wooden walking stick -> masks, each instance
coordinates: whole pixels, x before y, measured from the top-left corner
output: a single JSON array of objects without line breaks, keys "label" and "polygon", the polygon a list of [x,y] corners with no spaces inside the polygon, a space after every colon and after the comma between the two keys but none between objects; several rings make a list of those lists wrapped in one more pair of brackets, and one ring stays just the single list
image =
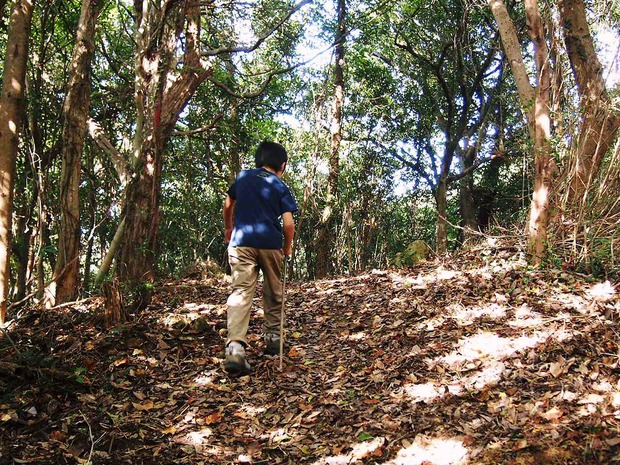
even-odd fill
[{"label": "wooden walking stick", "polygon": [[279,349],[280,355],[279,366],[279,370],[282,371],[283,358],[284,338],[284,329],[285,307],[285,302],[286,278],[287,258],[288,258],[285,254],[284,257],[282,272],[282,298],[281,311],[280,334],[280,345]]}]

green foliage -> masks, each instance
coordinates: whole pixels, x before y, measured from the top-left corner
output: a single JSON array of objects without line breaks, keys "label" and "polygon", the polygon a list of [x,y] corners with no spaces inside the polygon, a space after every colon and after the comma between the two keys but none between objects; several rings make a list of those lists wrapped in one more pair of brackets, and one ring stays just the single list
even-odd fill
[{"label": "green foliage", "polygon": [[[416,239],[435,247],[437,190],[443,161],[450,161],[446,175],[457,176],[465,166],[461,158],[468,147],[476,145],[475,159],[495,157],[470,174],[476,211],[481,229],[525,223],[533,171],[531,148],[514,89],[514,81],[503,60],[494,20],[486,7],[459,0],[430,5],[417,0],[377,1],[351,0],[347,2],[347,34],[345,40],[345,99],[338,188],[333,210],[333,265],[337,274],[388,265]],[[226,191],[239,169],[254,166],[253,151],[262,140],[269,139],[284,143],[291,157],[285,177],[299,204],[295,271],[304,278],[313,276],[317,230],[326,199],[334,63],[328,52],[308,66],[295,66],[334,40],[337,23],[334,2],[314,2],[279,26],[293,3],[287,0],[260,0],[250,3],[238,2],[203,5],[201,46],[213,74],[199,87],[182,113],[165,150],[160,203],[158,266],[163,275],[178,276],[188,265],[208,259],[222,264],[226,247],[223,236],[222,205]],[[24,218],[15,235],[12,269],[29,263],[32,284],[38,257],[47,282],[55,260],[59,209],[61,112],[81,1],[37,2],[30,44],[26,119],[16,173],[15,218]],[[129,2],[107,2],[99,20],[93,74],[91,113],[111,144],[126,161],[132,160],[132,142],[136,128],[134,6]],[[80,196],[84,250],[91,252],[88,274],[97,269],[109,247],[121,216],[124,189],[110,155],[87,138],[83,157]],[[596,238],[590,246],[591,254],[581,270],[598,274],[613,273],[614,242]],[[459,247],[460,212],[458,181],[448,185],[448,249]],[[617,29],[618,5],[592,5],[603,25]],[[562,126],[580,116],[576,98],[570,98],[562,110]],[[568,138],[558,134],[554,142],[558,163],[565,157]],[[522,8],[512,10],[521,37],[528,41]],[[6,7],[0,27],[0,48],[6,45]],[[241,53],[221,52],[221,48],[246,47]],[[257,48],[251,46],[274,29]],[[476,126],[487,105],[484,124]],[[185,66],[181,59],[174,70]]]}]

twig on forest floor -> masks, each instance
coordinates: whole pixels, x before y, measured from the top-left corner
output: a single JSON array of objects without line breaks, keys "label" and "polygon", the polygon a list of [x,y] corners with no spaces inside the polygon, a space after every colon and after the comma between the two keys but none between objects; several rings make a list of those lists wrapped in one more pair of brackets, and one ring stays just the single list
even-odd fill
[{"label": "twig on forest floor", "polygon": [[10,336],[9,332],[4,328],[1,326],[0,325],[0,329],[7,338],[14,349],[18,355],[18,356],[21,360],[22,355],[17,346]]},{"label": "twig on forest floor", "polygon": [[91,445],[89,456],[86,463],[88,464],[92,464],[91,460],[94,452],[95,442],[91,426],[86,416],[83,412],[80,411],[80,413],[84,419],[86,423],[88,428],[90,441]]}]

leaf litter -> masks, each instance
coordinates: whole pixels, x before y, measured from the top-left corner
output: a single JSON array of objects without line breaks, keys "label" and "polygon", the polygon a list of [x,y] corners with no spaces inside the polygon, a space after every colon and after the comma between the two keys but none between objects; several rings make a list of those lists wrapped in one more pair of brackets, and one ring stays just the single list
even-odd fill
[{"label": "leaf litter", "polygon": [[0,336],[0,465],[18,463],[47,464],[386,464],[569,464],[620,463],[619,300],[615,286],[561,270],[528,268],[515,248],[498,247],[466,252],[409,269],[377,270],[354,276],[287,284],[286,348],[282,372],[277,357],[262,357],[260,299],[257,293],[249,334],[248,357],[254,368],[251,376],[231,380],[222,369],[226,300],[230,287],[225,278],[161,282],[150,307],[122,325],[105,330],[101,298],[50,310],[26,309]]}]

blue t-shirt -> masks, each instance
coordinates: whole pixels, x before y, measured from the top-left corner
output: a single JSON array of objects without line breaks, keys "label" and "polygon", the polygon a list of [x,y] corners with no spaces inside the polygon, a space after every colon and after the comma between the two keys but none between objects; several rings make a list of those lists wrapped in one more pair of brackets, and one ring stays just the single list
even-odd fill
[{"label": "blue t-shirt", "polygon": [[288,187],[274,174],[262,168],[241,171],[227,193],[235,201],[234,220],[234,226],[230,246],[240,246],[264,249],[281,249],[283,245],[283,236],[280,221],[281,215],[286,212],[296,213],[297,209],[295,201]]}]

